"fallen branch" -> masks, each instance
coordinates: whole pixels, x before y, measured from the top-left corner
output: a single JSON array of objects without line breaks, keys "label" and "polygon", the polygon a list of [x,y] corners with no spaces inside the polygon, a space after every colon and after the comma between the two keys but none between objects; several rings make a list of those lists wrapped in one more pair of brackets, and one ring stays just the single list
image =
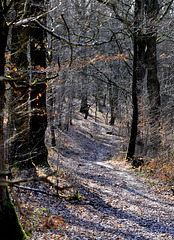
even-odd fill
[{"label": "fallen branch", "polygon": [[5,187],[10,186],[14,186],[16,184],[20,184],[29,183],[33,182],[44,181],[49,177],[55,174],[56,173],[58,172],[56,171],[55,171],[51,173],[46,176],[34,178],[23,179],[15,180],[10,180],[0,179],[0,184],[1,188],[3,186]]},{"label": "fallen branch", "polygon": [[71,188],[75,188],[79,187],[76,185],[72,185],[68,186],[60,187],[55,184],[48,179],[43,180],[47,183],[48,183],[53,187],[56,189],[61,191],[66,190]]},{"label": "fallen branch", "polygon": [[[12,187],[16,187],[21,189],[26,190],[37,192],[51,196],[62,198],[72,198],[72,196],[68,195],[64,195],[60,194],[50,193],[46,191],[35,188],[28,187],[24,186],[21,186],[16,184]],[[73,188],[75,186],[69,186],[61,188],[62,190],[65,189],[69,188]]]},{"label": "fallen branch", "polygon": [[26,190],[37,192],[48,195],[55,196],[55,194],[52,194],[46,191],[35,188],[28,187],[24,186],[21,186],[16,184],[12,186],[15,187]]}]

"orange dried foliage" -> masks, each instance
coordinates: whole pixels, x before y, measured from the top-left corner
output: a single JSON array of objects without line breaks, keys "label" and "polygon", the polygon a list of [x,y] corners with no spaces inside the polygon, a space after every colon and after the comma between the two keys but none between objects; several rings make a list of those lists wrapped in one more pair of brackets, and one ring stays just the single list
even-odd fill
[{"label": "orange dried foliage", "polygon": [[42,227],[44,228],[51,229],[49,228],[58,229],[62,229],[66,228],[66,223],[61,215],[55,216],[51,214],[49,217],[42,218],[42,223],[43,221]]},{"label": "orange dried foliage", "polygon": [[163,53],[164,54],[162,54],[159,56],[163,58],[167,56]]},{"label": "orange dried foliage", "polygon": [[157,165],[157,162],[154,160],[152,160],[149,164],[149,168],[151,169],[155,169]]},{"label": "orange dried foliage", "polygon": [[[116,60],[120,58],[124,61],[126,61],[129,56],[129,54],[118,53],[116,56],[111,56],[107,57],[104,54],[100,56],[98,54],[93,58],[81,59],[75,60],[71,63],[71,67],[69,67],[69,62],[67,61],[62,63],[61,66],[61,71],[68,70],[74,70],[78,68],[81,68],[87,65],[88,63],[97,64],[98,61],[102,61],[104,60],[105,62],[113,60]],[[40,72],[46,73],[51,72],[56,74],[59,69],[59,66],[57,62],[54,66],[49,66],[45,68],[44,68],[39,65],[38,65],[34,68]],[[14,64],[6,64],[6,69],[7,67],[10,71],[14,71],[17,72],[18,70],[15,66]],[[10,53],[7,57],[9,60],[11,57]],[[47,82],[46,85],[47,86],[48,86]],[[53,84],[56,85],[56,83]]]},{"label": "orange dried foliage", "polygon": [[7,59],[10,60],[11,58],[11,54],[8,54],[8,55]]}]

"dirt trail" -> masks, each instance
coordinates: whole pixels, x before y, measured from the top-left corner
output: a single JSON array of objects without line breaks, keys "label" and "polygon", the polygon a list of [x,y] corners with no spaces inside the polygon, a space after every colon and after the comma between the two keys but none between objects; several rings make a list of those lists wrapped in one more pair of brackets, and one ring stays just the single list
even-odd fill
[{"label": "dirt trail", "polygon": [[[79,185],[79,191],[82,196],[82,202],[73,202],[69,203],[64,200],[57,209],[53,207],[59,214],[63,214],[65,220],[68,227],[64,229],[65,239],[78,239],[82,240],[89,239],[142,239],[156,240],[163,239],[174,239],[174,206],[172,194],[168,192],[160,192],[154,186],[149,187],[143,178],[136,175],[129,167],[123,166],[120,167],[113,163],[112,158],[115,152],[119,151],[119,143],[123,139],[117,135],[119,129],[108,126],[98,121],[97,123],[91,118],[84,120],[80,114],[67,134],[59,135],[59,146],[62,150],[60,160],[61,167],[72,173]],[[106,133],[113,131],[112,135]]]},{"label": "dirt trail", "polygon": [[[137,239],[142,240],[161,240],[174,239],[174,198],[171,192],[164,191],[152,185],[148,185],[145,179],[137,175],[135,171],[127,164],[113,160],[113,156],[121,152],[121,142],[125,139],[121,136],[119,127],[106,125],[101,117],[96,123],[90,115],[86,121],[81,113],[77,113],[73,126],[70,127],[68,132],[57,131],[56,137],[59,154],[50,150],[50,163],[54,172],[58,161],[60,170],[59,172],[63,174],[60,179],[59,185],[75,184],[78,185],[78,198],[81,194],[81,201],[64,199],[59,199],[40,193],[33,193],[28,194],[22,193],[22,202],[27,204],[27,209],[31,209],[31,216],[28,217],[33,223],[31,240],[48,240],[52,239],[75,240],[114,240],[118,239],[127,240]],[[55,188],[51,188],[46,184],[37,183],[37,188],[50,192],[55,192]],[[64,194],[73,193],[71,189]],[[57,180],[53,176],[52,181]]]}]

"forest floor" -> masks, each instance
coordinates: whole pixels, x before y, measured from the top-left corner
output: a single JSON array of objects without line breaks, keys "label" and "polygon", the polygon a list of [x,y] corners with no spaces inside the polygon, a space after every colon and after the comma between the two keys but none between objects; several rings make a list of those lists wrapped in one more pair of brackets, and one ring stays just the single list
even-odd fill
[{"label": "forest floor", "polygon": [[[124,139],[120,134],[120,130],[118,126],[111,127],[105,124],[102,118],[98,118],[96,123],[91,115],[86,121],[81,113],[77,113],[73,122],[68,131],[64,132],[60,131],[56,132],[57,146],[57,150],[49,148],[49,162],[51,166],[48,172],[58,170],[58,179],[56,174],[48,179],[61,186],[74,186],[66,191],[58,193],[66,195],[72,194],[73,198],[58,198],[44,194],[16,189],[20,201],[21,209],[24,213],[24,216],[20,215],[20,220],[25,230],[31,233],[30,240],[53,239],[88,240],[134,239],[147,240],[174,239],[174,198],[171,192],[151,182],[141,175],[123,160],[117,159],[121,152],[121,143]],[[34,187],[51,193],[57,191],[46,182],[34,183]],[[40,169],[39,173],[41,176],[45,169]]]}]

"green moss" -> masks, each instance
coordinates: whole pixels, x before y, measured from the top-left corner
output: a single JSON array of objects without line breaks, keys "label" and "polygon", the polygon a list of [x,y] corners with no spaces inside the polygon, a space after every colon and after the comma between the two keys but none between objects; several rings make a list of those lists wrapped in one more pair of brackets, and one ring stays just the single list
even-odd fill
[{"label": "green moss", "polygon": [[1,231],[1,235],[5,237],[4,239],[9,240],[11,239],[16,240],[24,240],[28,239],[18,219],[18,218],[14,205],[11,201],[8,190],[7,191],[7,203],[3,208],[3,213],[0,218],[0,223],[2,228]]}]

